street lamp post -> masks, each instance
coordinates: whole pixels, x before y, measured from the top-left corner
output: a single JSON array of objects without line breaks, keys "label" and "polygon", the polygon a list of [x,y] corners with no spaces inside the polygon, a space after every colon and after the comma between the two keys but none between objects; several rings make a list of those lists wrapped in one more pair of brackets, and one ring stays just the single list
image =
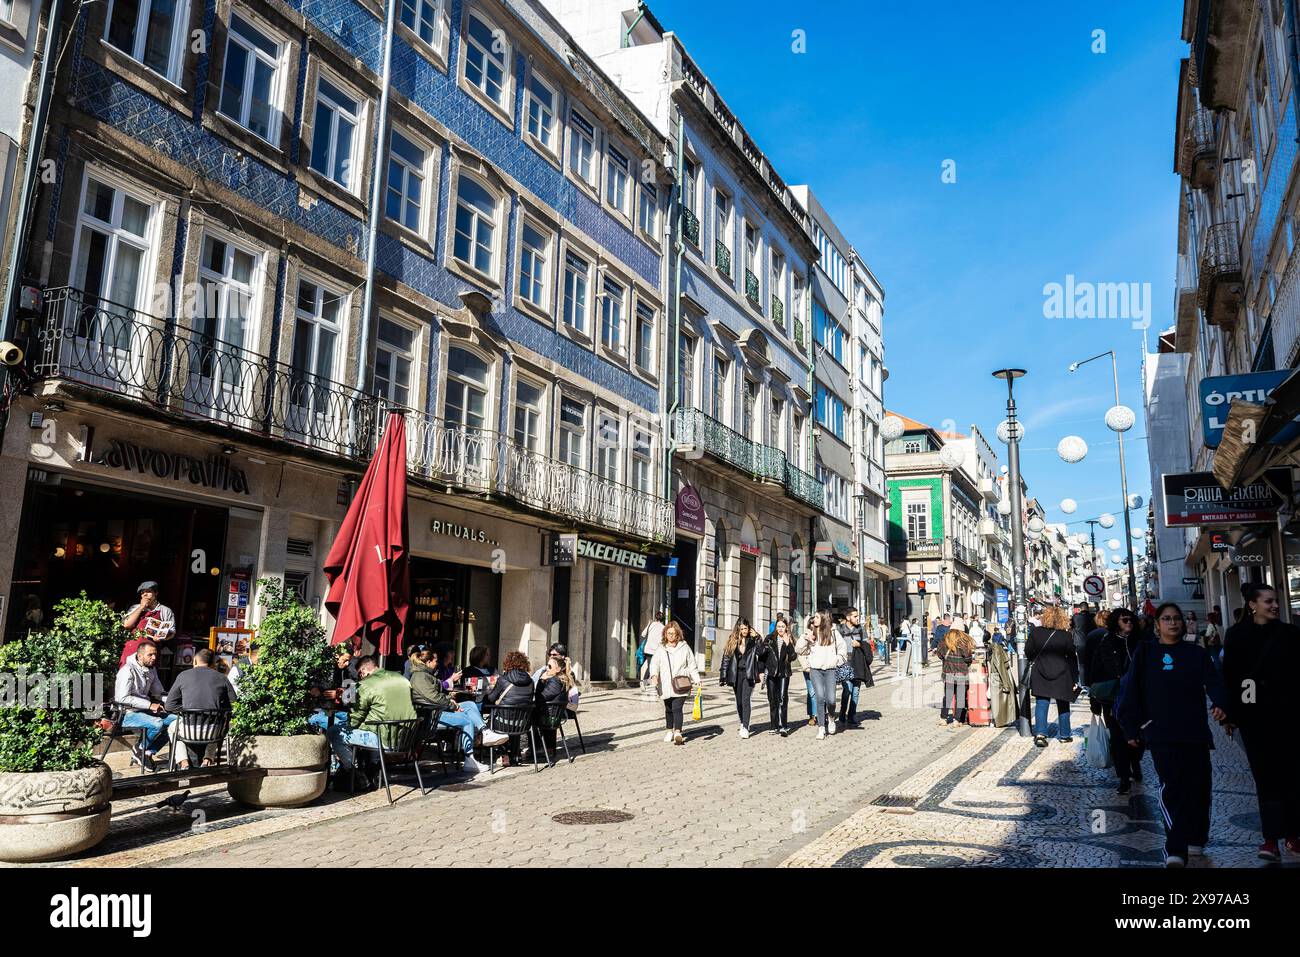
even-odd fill
[{"label": "street lamp post", "polygon": [[[1026,621],[1025,600],[1025,548],[1022,523],[1022,505],[1019,454],[1020,427],[1016,419],[1016,407],[1013,391],[1014,381],[1026,374],[1026,370],[1009,368],[993,372],[994,377],[1007,381],[1007,411],[1008,479],[1010,486],[1010,499],[1012,511],[1013,613],[1012,626],[1016,643],[1018,680],[1017,687],[1023,687],[1026,672],[1025,651],[1025,625]],[[1023,738],[1030,735],[1028,716],[1022,713],[1018,721],[1018,732]]]},{"label": "street lamp post", "polygon": [[[1118,440],[1119,460],[1122,491],[1126,550],[1129,557],[1128,568],[1128,576],[1130,608],[1136,610],[1137,606],[1137,591],[1132,548],[1131,520],[1129,514],[1129,498],[1127,482],[1123,429],[1115,429]],[[1116,353],[1112,349],[1082,361],[1071,364],[1068,370],[1072,373],[1085,364],[1109,355],[1112,361],[1112,370],[1115,406],[1120,406]]]}]

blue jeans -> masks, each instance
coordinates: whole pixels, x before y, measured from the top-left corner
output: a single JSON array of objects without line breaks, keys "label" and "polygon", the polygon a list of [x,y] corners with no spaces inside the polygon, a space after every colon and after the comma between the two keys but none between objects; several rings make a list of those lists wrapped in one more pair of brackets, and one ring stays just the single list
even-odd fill
[{"label": "blue jeans", "polygon": [[143,750],[152,753],[157,751],[160,739],[165,738],[167,728],[178,719],[178,715],[171,714],[157,715],[149,712],[137,711],[126,712],[123,718],[122,725],[123,729],[143,729],[141,744]]},{"label": "blue jeans", "polygon": [[444,711],[439,714],[439,725],[461,729],[462,753],[467,756],[473,756],[475,736],[484,728],[486,723],[477,704],[473,702],[465,702],[460,704],[458,712]]},{"label": "blue jeans", "polygon": [[890,656],[889,641],[887,639],[878,643],[878,652],[883,664],[888,665],[891,660]]},{"label": "blue jeans", "polygon": [[[376,732],[365,730],[348,730],[344,728],[334,733],[337,740],[337,747],[332,739],[331,745],[339,759],[339,765],[342,770],[351,770],[355,763],[355,757],[351,745],[358,745],[376,749],[380,743]],[[332,730],[340,728],[336,724]]]},{"label": "blue jeans", "polygon": [[856,717],[860,686],[852,679],[840,682],[841,691],[840,712],[840,718],[851,723],[856,721]]},{"label": "blue jeans", "polygon": [[[1043,697],[1035,697],[1035,733],[1046,737],[1048,733],[1048,716],[1050,699]],[[1063,738],[1071,736],[1070,716],[1070,701],[1057,700],[1058,722],[1058,737]]]},{"label": "blue jeans", "polygon": [[815,718],[817,714],[817,701],[815,689],[811,676],[811,671],[804,672],[806,687],[806,700],[807,710],[809,718]]}]

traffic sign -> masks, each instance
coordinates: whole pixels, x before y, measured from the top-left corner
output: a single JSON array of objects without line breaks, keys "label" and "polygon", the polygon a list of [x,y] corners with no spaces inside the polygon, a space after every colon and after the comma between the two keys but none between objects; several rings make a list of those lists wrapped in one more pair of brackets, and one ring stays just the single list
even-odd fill
[{"label": "traffic sign", "polygon": [[1105,588],[1105,583],[1103,578],[1097,575],[1089,575],[1084,579],[1083,586],[1085,593],[1091,598],[1098,599],[1103,596]]}]

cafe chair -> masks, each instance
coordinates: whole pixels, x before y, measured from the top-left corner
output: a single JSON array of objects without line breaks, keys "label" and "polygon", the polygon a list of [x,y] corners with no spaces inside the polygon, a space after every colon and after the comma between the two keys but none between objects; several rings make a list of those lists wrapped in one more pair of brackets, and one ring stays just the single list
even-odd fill
[{"label": "cafe chair", "polygon": [[424,751],[432,746],[441,765],[444,774],[448,773],[448,760],[456,764],[465,758],[461,753],[461,735],[458,729],[441,724],[441,717],[450,709],[433,706],[416,706],[415,710],[422,726],[422,732],[420,748],[422,760]]},{"label": "cafe chair", "polygon": [[105,746],[99,756],[101,761],[106,759],[115,741],[120,741],[130,749],[130,757],[128,766],[137,765],[146,770],[140,758],[140,748],[144,738],[144,728],[123,728],[123,719],[132,709],[115,701],[109,701],[104,706],[105,715],[97,722],[106,734]]},{"label": "cafe chair", "polygon": [[[413,766],[422,797],[427,794],[421,775],[419,761],[420,746],[424,725],[420,718],[411,719],[376,721],[365,721],[360,729],[375,731],[378,741],[377,746],[350,744],[354,751],[374,751],[378,757],[381,779],[386,791],[390,805],[394,804],[389,775],[389,767]],[[351,775],[351,788],[355,792],[356,763],[354,760]]]},{"label": "cafe chair", "polygon": [[580,749],[584,755],[587,753],[581,730],[576,707],[569,706],[569,702],[566,702],[566,719],[573,721],[579,739]]},{"label": "cafe chair", "polygon": [[229,751],[227,740],[231,716],[230,710],[215,710],[183,709],[171,728],[171,735],[169,771],[174,771],[183,750],[188,754],[185,744],[203,748],[205,753],[208,746],[216,746],[218,750],[218,761],[223,746],[228,757]]},{"label": "cafe chair", "polygon": [[[558,734],[566,757],[571,764],[575,758],[570,754],[567,745],[567,737],[564,730],[564,724],[568,716],[568,703],[566,699],[560,699],[540,706],[537,710],[537,722],[540,729],[547,730],[555,730]],[[549,767],[554,767],[555,761],[547,749],[544,735],[541,734],[543,751]]]},{"label": "cafe chair", "polygon": [[[497,706],[492,708],[488,721],[488,726],[491,730],[506,735],[513,740],[521,740],[526,734],[530,740],[532,760],[536,771],[542,770],[536,759],[537,745],[537,735],[533,720],[534,708],[532,704],[520,706]],[[495,773],[496,768],[494,752],[496,748],[489,746],[489,773]]]}]

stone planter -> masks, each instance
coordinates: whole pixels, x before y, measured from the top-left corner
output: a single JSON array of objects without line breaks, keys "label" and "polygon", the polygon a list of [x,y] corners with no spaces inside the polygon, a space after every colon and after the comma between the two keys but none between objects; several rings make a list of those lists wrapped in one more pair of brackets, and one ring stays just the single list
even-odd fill
[{"label": "stone planter", "polygon": [[74,771],[26,772],[0,772],[0,860],[23,863],[53,860],[72,856],[96,846],[108,833],[111,814],[112,775],[107,765],[98,762],[90,767]]},{"label": "stone planter", "polygon": [[266,775],[231,781],[227,786],[228,793],[239,802],[254,807],[288,808],[302,806],[320,797],[326,789],[329,752],[326,738],[319,734],[290,736],[257,736],[233,738],[231,742],[231,763],[239,768],[257,768],[266,770]]}]

